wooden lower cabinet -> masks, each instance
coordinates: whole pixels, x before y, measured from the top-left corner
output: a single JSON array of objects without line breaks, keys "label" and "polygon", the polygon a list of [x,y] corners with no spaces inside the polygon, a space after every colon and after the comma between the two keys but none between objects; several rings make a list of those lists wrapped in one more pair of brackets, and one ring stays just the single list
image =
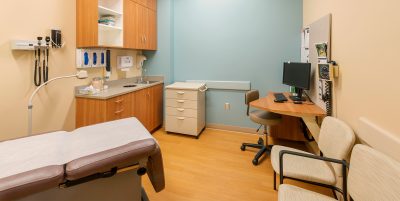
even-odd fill
[{"label": "wooden lower cabinet", "polygon": [[139,119],[144,126],[150,131],[153,131],[160,126],[163,122],[163,85],[156,85],[156,86],[138,91],[137,90],[134,94],[135,101],[134,106],[134,116]]},{"label": "wooden lower cabinet", "polygon": [[131,117],[135,117],[151,132],[161,126],[163,122],[163,85],[159,84],[151,87],[113,98],[105,100],[82,98],[76,98],[76,126],[77,128],[110,121]]}]

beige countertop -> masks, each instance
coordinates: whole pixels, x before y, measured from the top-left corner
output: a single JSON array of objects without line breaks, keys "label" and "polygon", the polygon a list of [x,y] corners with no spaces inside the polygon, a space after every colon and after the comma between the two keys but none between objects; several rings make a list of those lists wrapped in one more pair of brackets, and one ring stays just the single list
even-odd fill
[{"label": "beige countertop", "polygon": [[[134,82],[136,82],[138,78],[131,78],[112,81],[106,82],[105,85],[107,85],[109,89],[104,90],[97,94],[90,95],[82,94],[79,93],[79,89],[86,87],[86,84],[85,86],[81,86],[75,87],[75,97],[82,98],[97,99],[104,100],[112,98],[129,93],[147,88],[164,83],[164,78],[161,76],[149,76],[144,79],[147,81],[149,81],[153,83],[145,84],[138,84]],[[135,87],[123,87],[127,85],[138,85]]]}]

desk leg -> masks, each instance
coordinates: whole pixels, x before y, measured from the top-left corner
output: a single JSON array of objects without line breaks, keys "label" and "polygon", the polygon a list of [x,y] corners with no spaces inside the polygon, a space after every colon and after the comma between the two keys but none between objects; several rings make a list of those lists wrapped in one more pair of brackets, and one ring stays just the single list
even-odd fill
[{"label": "desk leg", "polygon": [[323,122],[321,121],[323,120],[318,117],[302,117],[302,118],[308,129],[310,133],[311,133],[315,140],[315,142],[311,142],[307,143],[308,147],[316,154],[319,154],[320,151],[317,144],[318,142],[320,131],[320,123],[318,122]]},{"label": "desk leg", "polygon": [[316,141],[318,142],[320,130],[320,126],[318,122],[317,121],[316,117],[302,117],[302,118],[308,129]]}]

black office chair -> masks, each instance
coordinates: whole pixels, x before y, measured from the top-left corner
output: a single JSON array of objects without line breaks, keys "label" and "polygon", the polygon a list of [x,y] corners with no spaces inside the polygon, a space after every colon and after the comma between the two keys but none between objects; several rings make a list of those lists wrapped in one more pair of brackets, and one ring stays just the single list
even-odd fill
[{"label": "black office chair", "polygon": [[[270,154],[273,145],[268,145],[268,127],[274,126],[282,122],[282,116],[278,114],[265,111],[257,110],[250,112],[250,102],[254,101],[259,99],[259,90],[252,90],[245,93],[245,102],[247,106],[247,114],[253,122],[261,125],[257,130],[257,134],[261,127],[264,126],[264,133],[259,135],[259,139],[257,144],[245,143],[242,144],[241,148],[242,152],[246,150],[246,147],[250,147],[260,149],[260,150],[256,155],[252,161],[253,165],[259,165],[259,160],[263,154]],[[265,143],[263,138],[265,134],[266,138]]]}]

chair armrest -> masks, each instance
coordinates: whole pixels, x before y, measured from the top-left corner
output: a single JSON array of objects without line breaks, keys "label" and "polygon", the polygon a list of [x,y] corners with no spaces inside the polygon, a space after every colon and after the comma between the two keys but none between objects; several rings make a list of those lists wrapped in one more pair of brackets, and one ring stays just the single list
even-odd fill
[{"label": "chair armrest", "polygon": [[307,158],[311,158],[312,159],[325,161],[335,163],[343,165],[347,167],[347,162],[344,160],[340,160],[332,158],[325,157],[312,154],[308,154],[297,152],[287,150],[283,150],[279,152],[279,158],[280,166],[283,161],[283,157],[285,154],[298,156]]},{"label": "chair armrest", "polygon": [[343,179],[343,192],[341,192],[344,196],[345,197],[345,201],[347,201],[347,171],[348,163],[344,160],[340,160],[332,158],[325,157],[316,155],[303,153],[286,150],[283,150],[279,152],[279,157],[280,181],[281,185],[283,181],[283,157],[285,154],[289,155],[293,155],[301,157],[314,159],[317,160],[325,161],[342,165]]}]

